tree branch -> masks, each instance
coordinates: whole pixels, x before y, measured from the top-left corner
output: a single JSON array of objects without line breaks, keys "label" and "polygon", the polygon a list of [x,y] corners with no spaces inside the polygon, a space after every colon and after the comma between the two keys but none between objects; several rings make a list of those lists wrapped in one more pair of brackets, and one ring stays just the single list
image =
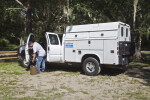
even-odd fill
[{"label": "tree branch", "polygon": [[19,0],[14,0],[19,4],[27,11],[27,7],[22,4]]},{"label": "tree branch", "polygon": [[21,8],[8,8],[5,10],[19,10],[23,8]]}]

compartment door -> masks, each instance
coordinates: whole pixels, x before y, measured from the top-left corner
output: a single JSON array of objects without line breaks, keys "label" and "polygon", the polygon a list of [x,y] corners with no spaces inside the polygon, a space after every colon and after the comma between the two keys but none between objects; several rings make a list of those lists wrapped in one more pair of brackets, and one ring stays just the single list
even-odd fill
[{"label": "compartment door", "polygon": [[[117,45],[115,45],[115,40],[104,40],[104,64],[115,64],[116,62],[116,58],[115,58],[117,54],[117,52],[115,48],[117,48]],[[117,44],[117,43],[116,42],[116,44]]]},{"label": "compartment door", "polygon": [[75,46],[76,42],[77,41],[73,41],[69,40],[71,41],[65,41],[65,61],[68,62],[75,62],[76,60],[76,51],[77,53],[76,48],[76,44]]}]

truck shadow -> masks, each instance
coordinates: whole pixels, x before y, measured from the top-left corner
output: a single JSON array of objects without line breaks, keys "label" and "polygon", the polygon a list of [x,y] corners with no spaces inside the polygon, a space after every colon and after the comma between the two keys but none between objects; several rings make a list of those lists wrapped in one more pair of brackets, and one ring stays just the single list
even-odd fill
[{"label": "truck shadow", "polygon": [[[144,79],[142,80],[146,81],[141,84],[148,85],[150,86],[150,66],[129,66],[128,70],[125,72],[125,75],[128,75],[130,77]],[[146,83],[145,84],[145,82],[146,82]]]},{"label": "truck shadow", "polygon": [[[84,75],[84,73],[83,73],[81,65],[77,64],[70,65],[66,64],[52,64],[54,63],[50,64],[52,63],[47,63],[46,66],[46,72],[60,71],[73,72],[79,72],[79,73]],[[120,69],[116,68],[109,68],[105,67],[107,68],[103,68],[100,74],[101,75],[118,76],[117,75],[124,73],[125,72]]]},{"label": "truck shadow", "polygon": [[121,74],[125,72],[121,69],[117,68],[112,68],[108,67],[110,68],[104,67],[102,70],[102,72],[100,74],[104,76],[106,75],[111,76],[116,76]]},{"label": "truck shadow", "polygon": [[78,72],[83,73],[81,71],[82,69],[80,65],[76,64],[75,65],[73,64],[74,65],[62,64],[58,64],[50,63],[46,63],[46,67],[45,71],[48,72],[60,71],[73,72]]}]

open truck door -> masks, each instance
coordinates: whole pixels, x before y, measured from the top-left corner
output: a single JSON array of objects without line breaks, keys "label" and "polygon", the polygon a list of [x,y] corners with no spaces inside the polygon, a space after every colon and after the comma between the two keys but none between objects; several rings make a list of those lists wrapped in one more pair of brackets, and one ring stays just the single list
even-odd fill
[{"label": "open truck door", "polygon": [[28,64],[30,63],[30,59],[29,50],[28,43],[30,42],[34,42],[34,37],[33,33],[30,33],[27,40],[25,48],[25,63]]},{"label": "open truck door", "polygon": [[47,43],[47,61],[50,62],[60,62],[61,58],[61,47],[60,40],[57,34],[48,32],[46,33]]}]

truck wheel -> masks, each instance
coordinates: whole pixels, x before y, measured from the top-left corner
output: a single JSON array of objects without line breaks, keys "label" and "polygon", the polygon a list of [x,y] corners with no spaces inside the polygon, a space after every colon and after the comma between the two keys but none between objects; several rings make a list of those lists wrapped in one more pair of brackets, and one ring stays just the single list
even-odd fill
[{"label": "truck wheel", "polygon": [[20,62],[21,64],[21,66],[26,68],[29,67],[29,63],[26,63],[25,58],[23,56]]},{"label": "truck wheel", "polygon": [[91,76],[95,76],[99,74],[101,70],[101,68],[99,62],[94,58],[90,57],[86,59],[83,61],[83,67],[82,65],[84,73]]}]

